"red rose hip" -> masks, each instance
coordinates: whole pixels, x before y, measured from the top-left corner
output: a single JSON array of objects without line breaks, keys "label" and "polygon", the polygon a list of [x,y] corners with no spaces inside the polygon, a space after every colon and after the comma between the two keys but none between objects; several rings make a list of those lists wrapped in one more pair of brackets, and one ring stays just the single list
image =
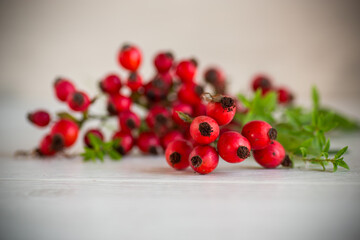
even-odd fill
[{"label": "red rose hip", "polygon": [[42,110],[38,110],[28,114],[27,116],[28,120],[34,124],[35,125],[39,127],[44,127],[48,125],[51,119],[49,113],[46,111]]},{"label": "red rose hip", "polygon": [[189,156],[189,161],[190,165],[194,171],[200,174],[207,174],[211,172],[217,167],[219,159],[218,153],[216,152],[215,148],[214,148],[210,146],[207,145],[203,146],[198,146],[194,148],[191,152]]},{"label": "red rose hip", "polygon": [[187,83],[191,83],[194,81],[194,77],[196,73],[197,65],[197,63],[195,59],[189,59],[191,60],[186,60],[179,62],[176,68],[176,74],[180,79],[182,82]]},{"label": "red rose hip", "polygon": [[277,89],[278,101],[281,104],[285,104],[283,105],[291,103],[293,99],[293,96],[289,90],[283,87]]},{"label": "red rose hip", "polygon": [[64,140],[62,136],[58,134],[52,135],[48,134],[50,135],[46,135],[41,141],[39,146],[38,151],[41,156],[51,156],[55,154],[57,152],[62,150],[64,146]]},{"label": "red rose hip", "polygon": [[161,73],[168,72],[170,69],[172,67],[174,58],[172,53],[170,52],[161,52],[155,56],[154,63],[155,66],[158,72]]},{"label": "red rose hip", "polygon": [[167,147],[165,153],[166,160],[168,164],[172,167],[177,170],[181,170],[187,168],[189,165],[189,155],[192,150],[192,146],[188,141],[184,140],[175,140],[170,143]]},{"label": "red rose hip", "polygon": [[281,164],[285,158],[285,151],[283,147],[280,143],[276,141],[272,141],[266,148],[259,150],[253,151],[253,156],[258,163],[265,168],[275,168]]},{"label": "red rose hip", "polygon": [[118,60],[121,65],[122,66],[126,69],[132,71],[136,71],[141,63],[142,57],[142,55],[140,51],[136,46],[128,45],[124,45],[120,51],[118,56]]},{"label": "red rose hip", "polygon": [[262,94],[266,94],[268,92],[272,89],[272,84],[270,80],[267,76],[261,74],[256,76],[255,76],[252,83],[252,87],[255,92],[257,89],[261,89],[262,90]]},{"label": "red rose hip", "polygon": [[113,94],[115,95],[111,95],[108,100],[108,107],[107,105],[108,110],[111,115],[115,115],[121,112],[125,111],[129,111],[132,102],[131,98],[118,94]]},{"label": "red rose hip", "polygon": [[76,90],[75,87],[71,81],[63,78],[58,78],[57,80],[56,78],[54,85],[55,93],[57,97],[60,101],[66,102],[68,98],[68,96]]},{"label": "red rose hip", "polygon": [[119,114],[119,125],[122,131],[130,131],[140,127],[141,121],[138,115],[130,111],[125,111],[120,113]]},{"label": "red rose hip", "polygon": [[114,134],[112,138],[113,140],[118,139],[120,140],[118,146],[116,146],[116,150],[122,155],[125,155],[130,152],[134,145],[135,141],[131,133],[130,132],[120,131]]},{"label": "red rose hip", "polygon": [[195,118],[192,122],[190,126],[190,133],[192,137],[197,143],[202,144],[208,144],[216,140],[216,139],[219,135],[219,127],[216,121],[213,119],[207,116],[200,116]]},{"label": "red rose hip", "polygon": [[249,141],[243,136],[239,133],[234,131],[227,131],[221,135],[218,141],[217,146],[218,152],[221,157],[226,161],[230,163],[236,163],[244,161],[244,160],[250,156],[251,147]]},{"label": "red rose hip", "polygon": [[83,112],[87,110],[91,102],[87,94],[83,92],[79,91],[75,91],[68,96],[68,100],[67,101],[69,107],[74,111]]},{"label": "red rose hip", "polygon": [[164,151],[170,143],[176,140],[183,139],[184,139],[184,137],[182,133],[180,131],[176,130],[174,130],[167,132],[160,140],[162,148],[163,146]]},{"label": "red rose hip", "polygon": [[65,147],[69,147],[75,143],[77,139],[79,131],[79,129],[78,125],[74,122],[70,120],[64,119],[62,119],[55,123],[51,129],[51,135],[53,135],[58,134],[62,136],[64,140],[64,143]]},{"label": "red rose hip", "polygon": [[96,137],[103,141],[104,139],[103,133],[98,129],[91,129],[87,130],[87,131],[84,136],[84,142],[87,147],[91,148],[93,147],[90,141],[89,135],[92,134]]},{"label": "red rose hip", "polygon": [[191,106],[191,105],[179,102],[177,103],[175,103],[172,108],[172,118],[176,124],[178,124],[182,126],[188,126],[189,124],[190,123],[186,122],[180,118],[177,112],[182,112],[190,116],[194,115],[193,114],[193,110]]},{"label": "red rose hip", "polygon": [[236,108],[234,99],[230,97],[226,96],[221,96],[213,98],[213,100],[208,103],[206,107],[206,114],[216,120],[220,127],[221,126],[226,125],[232,121],[234,117],[236,112]]},{"label": "red rose hip", "polygon": [[248,139],[250,143],[253,150],[257,150],[262,149],[268,146],[271,142],[271,141],[275,140],[277,136],[277,132],[271,125],[264,121],[255,120],[245,124],[242,130],[241,134]]},{"label": "red rose hip", "polygon": [[130,90],[134,92],[139,90],[143,85],[143,81],[142,78],[140,74],[136,72],[131,72],[127,80],[126,84],[130,89]]},{"label": "red rose hip", "polygon": [[142,152],[146,154],[150,153],[151,154],[155,155],[159,154],[160,147],[161,147],[159,138],[158,138],[154,132],[147,131],[149,132],[143,132],[139,134],[137,141],[137,145]]},{"label": "red rose hip", "polygon": [[109,74],[111,75],[107,75],[99,84],[101,90],[106,93],[110,94],[114,94],[119,93],[119,91],[121,87],[122,86],[120,77],[119,76],[114,74]]}]

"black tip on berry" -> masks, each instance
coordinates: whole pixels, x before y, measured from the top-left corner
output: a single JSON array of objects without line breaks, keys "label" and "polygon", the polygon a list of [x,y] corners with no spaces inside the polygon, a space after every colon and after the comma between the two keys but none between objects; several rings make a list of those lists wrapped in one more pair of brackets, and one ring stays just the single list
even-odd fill
[{"label": "black tip on berry", "polygon": [[237,150],[237,156],[242,159],[245,159],[249,157],[250,156],[250,152],[248,148],[244,146],[240,146]]},{"label": "black tip on berry", "polygon": [[50,148],[55,151],[59,151],[63,149],[64,147],[64,140],[62,136],[58,134],[55,134],[52,138],[52,140]]},{"label": "black tip on berry", "polygon": [[202,136],[206,136],[210,137],[210,136],[213,131],[213,130],[209,123],[205,122],[203,122],[199,124],[199,130]]},{"label": "black tip on berry", "polygon": [[271,140],[275,140],[277,137],[277,133],[276,129],[272,128],[268,131],[268,135]]},{"label": "black tip on berry", "polygon": [[126,121],[126,125],[127,125],[129,129],[133,129],[137,126],[136,125],[133,119],[129,119]]},{"label": "black tip on berry", "polygon": [[164,81],[159,77],[157,77],[153,80],[152,84],[154,87],[159,88],[163,88],[165,85]]},{"label": "black tip on berry", "polygon": [[75,92],[73,96],[73,99],[72,99],[76,105],[80,106],[83,105],[84,101],[85,101],[84,97],[81,93],[77,92]]},{"label": "black tip on berry", "polygon": [[230,112],[232,111],[235,104],[235,102],[232,98],[228,97],[222,97],[220,101],[222,108],[227,111]]},{"label": "black tip on berry", "polygon": [[174,56],[172,52],[166,52],[165,55],[171,59],[174,59]]},{"label": "black tip on berry", "polygon": [[180,162],[181,158],[181,154],[177,152],[173,152],[170,156],[170,161],[172,165],[174,165]]},{"label": "black tip on berry", "polygon": [[158,114],[158,116],[157,114],[155,118],[156,122],[157,123],[163,125],[165,125],[167,123],[167,119],[164,115],[160,114]]},{"label": "black tip on berry", "polygon": [[32,120],[32,114],[30,113],[29,112],[26,116],[26,117],[30,122],[34,122]]},{"label": "black tip on berry", "polygon": [[63,79],[61,77],[57,77],[54,82],[54,86],[55,86]]},{"label": "black tip on berry", "polygon": [[159,154],[157,148],[155,146],[151,146],[149,149],[149,153],[153,155],[158,155]]},{"label": "black tip on berry", "polygon": [[123,147],[124,146],[118,146],[116,149],[116,151],[122,155],[125,155],[125,151]]},{"label": "black tip on berry", "polygon": [[285,157],[282,162],[281,164],[282,166],[291,168],[293,166],[293,162],[292,161],[287,154],[286,156],[285,154]]},{"label": "black tip on berry", "polygon": [[202,162],[202,160],[200,156],[196,156],[192,157],[190,161],[191,161],[192,166],[196,168],[201,166]]},{"label": "black tip on berry", "polygon": [[101,90],[101,91],[105,92],[105,89],[104,89],[102,81],[99,82],[99,87]]},{"label": "black tip on berry", "polygon": [[261,88],[265,88],[266,89],[271,87],[271,82],[266,78],[262,78],[260,82],[260,84]]},{"label": "black tip on berry", "polygon": [[134,81],[135,81],[137,77],[137,73],[135,72],[131,72],[129,76],[129,80]]},{"label": "black tip on berry", "polygon": [[194,89],[195,93],[199,96],[201,96],[204,92],[204,90],[202,86],[197,85]]},{"label": "black tip on berry", "polygon": [[122,51],[124,51],[131,47],[131,45],[129,44],[124,44],[121,48]]},{"label": "black tip on berry", "polygon": [[191,58],[190,61],[191,62],[193,63],[196,68],[198,66],[198,62],[195,58]]},{"label": "black tip on berry", "polygon": [[115,107],[112,103],[108,103],[107,108],[108,113],[111,115],[117,115],[118,113],[116,108]]},{"label": "black tip on berry", "polygon": [[206,72],[205,77],[205,81],[211,84],[215,84],[216,83],[218,79],[217,78],[217,73],[215,69],[210,69]]}]

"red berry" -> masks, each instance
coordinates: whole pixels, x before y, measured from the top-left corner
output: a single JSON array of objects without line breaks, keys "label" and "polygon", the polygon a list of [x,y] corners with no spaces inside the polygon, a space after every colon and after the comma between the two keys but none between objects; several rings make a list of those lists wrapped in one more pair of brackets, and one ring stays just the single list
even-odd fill
[{"label": "red berry", "polygon": [[186,60],[179,62],[176,68],[176,75],[179,77],[182,82],[187,83],[191,83],[194,81],[194,77],[196,73],[197,65],[197,64],[196,60],[192,59],[190,60]]},{"label": "red berry", "polygon": [[111,75],[107,75],[102,81],[100,81],[99,85],[102,91],[109,94],[114,94],[119,93],[121,86],[122,86],[120,77],[114,74],[109,74]]},{"label": "red berry", "polygon": [[270,80],[267,76],[263,75],[258,75],[254,77],[252,84],[253,90],[255,91],[260,88],[262,90],[262,94],[265,94],[272,89],[272,84]]},{"label": "red berry", "polygon": [[292,102],[293,98],[293,96],[289,90],[283,87],[277,89],[278,98],[278,102],[281,104],[288,104]]},{"label": "red berry", "polygon": [[54,124],[51,130],[51,135],[53,135],[58,134],[62,136],[64,140],[64,143],[65,147],[69,147],[75,143],[78,136],[79,130],[79,129],[78,125],[74,122],[70,120],[64,119],[62,119],[60,120]]},{"label": "red berry", "polygon": [[120,140],[119,144],[116,148],[116,149],[121,155],[125,155],[133,148],[135,141],[133,137],[130,132],[119,131],[114,134],[112,138],[113,140],[118,139]]},{"label": "red berry", "polygon": [[142,57],[140,50],[135,46],[128,45],[124,45],[120,51],[118,56],[118,60],[121,65],[126,69],[132,71],[136,71],[141,63]]},{"label": "red berry", "polygon": [[245,124],[242,130],[241,134],[248,139],[250,143],[253,150],[257,150],[262,149],[268,146],[272,140],[275,140],[277,136],[277,132],[271,125],[264,121],[255,120]]},{"label": "red berry", "polygon": [[210,84],[215,88],[215,92],[220,94],[224,94],[226,89],[224,88],[226,87],[225,76],[221,69],[220,69],[216,67],[209,67],[205,72],[204,77],[206,82]]},{"label": "red berry", "polygon": [[62,136],[58,134],[52,135],[48,134],[50,135],[47,135],[41,140],[38,151],[39,151],[40,155],[45,156],[51,156],[55,154],[57,152],[63,149],[64,145],[64,140]]},{"label": "red berry", "polygon": [[168,72],[170,69],[172,67],[174,58],[172,53],[168,52],[162,52],[156,55],[154,60],[154,64],[156,68],[159,73]]},{"label": "red berry", "polygon": [[120,113],[119,114],[119,124],[121,131],[130,131],[140,127],[141,121],[139,117],[134,113],[130,111],[124,111]]},{"label": "red berry", "polygon": [[139,90],[143,85],[143,81],[141,75],[136,72],[131,72],[127,80],[126,84],[130,89],[130,90],[134,92]]},{"label": "red berry", "polygon": [[239,133],[234,131],[229,131],[227,132],[226,132],[221,135],[217,144],[217,148],[220,156],[226,161],[230,163],[236,163],[241,162],[250,156],[251,146],[250,147],[250,142],[243,136]]},{"label": "red berry", "polygon": [[169,144],[175,140],[184,139],[184,137],[182,133],[180,131],[176,130],[173,130],[168,132],[160,139],[163,149],[165,150]]},{"label": "red berry", "polygon": [[220,127],[221,126],[226,125],[231,122],[234,117],[236,112],[236,108],[234,99],[230,97],[226,96],[222,96],[219,100],[218,102],[212,101],[209,102],[206,107],[206,114],[216,120]]},{"label": "red berry", "polygon": [[159,75],[156,76],[156,77],[149,82],[144,86],[145,92],[145,94],[149,101],[153,102],[157,102],[166,99],[166,98],[171,86]]},{"label": "red berry", "polygon": [[61,78],[59,78],[55,81],[54,86],[55,91],[57,98],[61,101],[66,102],[69,95],[75,91],[76,90],[75,87],[69,80]]},{"label": "red berry", "polygon": [[156,134],[152,132],[141,132],[138,137],[137,144],[140,150],[144,153],[149,153],[155,155],[157,155],[161,146],[160,145],[160,141]]},{"label": "red berry", "polygon": [[285,151],[283,147],[280,143],[276,141],[272,141],[266,148],[259,150],[253,151],[253,155],[255,159],[259,164],[265,168],[275,168],[281,164],[285,158]]},{"label": "red berry", "polygon": [[177,170],[181,170],[187,168],[189,165],[189,155],[192,150],[192,146],[191,145],[188,141],[184,140],[175,140],[170,143],[166,149],[165,154],[166,160],[168,164],[172,167]]},{"label": "red berry", "polygon": [[219,127],[216,121],[213,119],[207,116],[200,116],[195,118],[192,122],[190,126],[190,133],[193,139],[200,144],[208,144],[216,140],[216,139],[219,135]]},{"label": "red berry", "polygon": [[211,172],[216,168],[218,164],[219,158],[218,154],[214,148],[208,145],[204,145],[206,146],[198,146],[193,149],[190,154],[189,157],[190,166],[192,167],[195,172],[202,174],[207,174]]},{"label": "red berry", "polygon": [[103,133],[98,129],[90,129],[85,133],[84,138],[84,143],[85,143],[87,147],[91,148],[93,147],[90,141],[89,134],[93,134],[96,137],[103,141],[104,139]]},{"label": "red berry", "polygon": [[206,105],[202,103],[200,103],[196,105],[193,105],[193,112],[194,112],[193,116],[195,117],[199,116],[206,115]]},{"label": "red berry", "polygon": [[129,111],[132,102],[131,98],[119,94],[116,94],[109,96],[108,103],[108,110],[111,115],[115,115],[121,112],[125,111]]},{"label": "red berry", "polygon": [[91,102],[87,94],[83,92],[79,91],[76,91],[72,93],[68,96],[67,104],[68,103],[69,108],[75,111],[83,112],[87,110]]},{"label": "red berry", "polygon": [[49,113],[46,111],[42,110],[38,110],[28,114],[27,116],[28,120],[37,126],[42,127],[44,127],[48,125],[51,119]]},{"label": "red berry", "polygon": [[201,95],[202,95],[204,91],[202,87],[199,85],[193,83],[189,83],[187,84],[183,84],[180,88],[178,92],[178,98],[181,102],[186,103],[192,105],[197,105],[201,103]]},{"label": "red berry", "polygon": [[170,113],[165,107],[158,105],[156,105],[150,109],[147,116],[145,120],[148,126],[151,128],[163,126],[167,126],[169,122],[168,122],[170,118]]},{"label": "red berry", "polygon": [[172,118],[176,124],[178,124],[182,126],[187,126],[190,124],[184,121],[179,117],[177,112],[182,112],[190,116],[194,115],[193,114],[193,110],[191,106],[187,104],[179,102],[178,102],[174,104],[172,108]]}]

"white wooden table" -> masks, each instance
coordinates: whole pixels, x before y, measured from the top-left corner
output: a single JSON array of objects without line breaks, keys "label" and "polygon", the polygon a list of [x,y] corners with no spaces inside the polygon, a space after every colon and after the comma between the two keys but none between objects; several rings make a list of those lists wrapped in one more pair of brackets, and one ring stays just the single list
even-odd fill
[{"label": "white wooden table", "polygon": [[0,239],[25,239],[30,240],[53,239],[95,239],[252,239],[360,239],[360,189],[359,134],[353,134],[335,141],[334,147],[346,144],[350,145],[351,153],[346,156],[352,171],[340,169],[337,173],[309,170],[303,168],[266,170],[261,168],[251,159],[241,164],[232,165],[222,161],[218,169],[211,174],[203,176],[193,173],[190,169],[186,171],[175,171],[168,167],[163,157],[150,157],[134,156],[125,158],[120,162],[107,161],[103,163],[84,163],[79,159],[63,159],[43,160],[23,158],[0,157]]}]

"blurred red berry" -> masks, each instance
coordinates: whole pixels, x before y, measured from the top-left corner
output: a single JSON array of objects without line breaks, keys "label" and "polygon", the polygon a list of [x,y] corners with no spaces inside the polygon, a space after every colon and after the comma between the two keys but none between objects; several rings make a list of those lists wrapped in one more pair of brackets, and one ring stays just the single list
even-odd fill
[{"label": "blurred red berry", "polygon": [[191,105],[179,102],[178,102],[174,104],[172,108],[172,118],[176,124],[178,124],[182,126],[188,126],[189,124],[190,123],[186,122],[179,117],[177,112],[182,112],[190,116],[194,115],[193,114],[193,110],[191,106]]},{"label": "blurred red berry", "polygon": [[119,124],[121,131],[130,131],[139,128],[141,123],[139,116],[134,113],[130,111],[122,111],[124,112],[120,112],[118,117],[119,119]]},{"label": "blurred red berry", "polygon": [[161,52],[156,55],[154,59],[154,64],[158,72],[161,73],[168,72],[170,69],[172,67],[174,58],[172,53],[170,52]]},{"label": "blurred red berry", "polygon": [[99,85],[101,90],[106,93],[110,94],[114,94],[119,93],[121,86],[122,86],[120,77],[119,76],[114,74],[109,74],[111,75],[107,75],[104,79],[100,81]]},{"label": "blurred red berry", "polygon": [[161,149],[160,141],[156,134],[153,132],[147,131],[149,132],[143,132],[139,134],[137,141],[137,145],[142,152],[146,154],[151,154],[156,155],[160,153],[160,147]]},{"label": "blurred red berry", "polygon": [[202,87],[199,85],[193,83],[189,83],[187,84],[183,84],[180,88],[178,92],[178,98],[181,102],[186,103],[192,105],[197,105],[201,103],[201,95],[202,95],[204,91]]},{"label": "blurred red berry", "polygon": [[184,137],[182,133],[178,130],[172,130],[168,132],[160,139],[163,149],[165,150],[170,143],[175,140],[182,139],[184,139]]},{"label": "blurred red berry", "polygon": [[28,114],[27,116],[28,120],[34,124],[35,125],[39,127],[44,127],[48,125],[51,119],[49,113],[46,111],[42,110],[38,110]]},{"label": "blurred red berry", "polygon": [[75,91],[76,90],[75,87],[71,81],[63,78],[58,78],[57,80],[56,78],[54,85],[55,93],[57,97],[60,101],[66,102],[69,95]]},{"label": "blurred red berry", "polygon": [[41,141],[38,150],[40,155],[43,156],[51,156],[55,154],[57,152],[62,150],[64,146],[64,140],[62,136],[58,134],[53,135],[47,134]]},{"label": "blurred red berry", "polygon": [[184,60],[178,63],[177,67],[176,68],[176,74],[180,79],[182,82],[187,83],[193,83],[197,68],[197,63],[195,59],[191,59],[189,60]]},{"label": "blurred red berry", "polygon": [[53,135],[58,134],[62,136],[64,140],[64,143],[65,147],[69,147],[75,143],[77,139],[79,131],[79,129],[78,125],[74,122],[70,120],[65,119],[61,119],[54,124],[51,129],[51,135]]},{"label": "blurred red berry", "polygon": [[277,89],[278,98],[278,102],[281,104],[288,104],[292,102],[293,100],[293,96],[291,92],[287,89],[283,87]]},{"label": "blurred red berry", "polygon": [[84,136],[84,142],[87,147],[91,148],[93,147],[90,141],[89,135],[92,134],[96,137],[103,141],[104,141],[104,136],[100,129],[91,129],[87,130],[87,131]]},{"label": "blurred red berry", "polygon": [[143,85],[143,81],[142,78],[140,74],[136,72],[131,72],[127,80],[126,84],[130,89],[130,90],[134,92],[139,90]]},{"label": "blurred red berry", "polygon": [[224,94],[226,89],[225,75],[224,74],[220,68],[216,67],[211,67],[207,69],[204,74],[205,81],[210,84],[214,87],[216,93],[220,94]]},{"label": "blurred red berry", "polygon": [[144,86],[145,92],[145,94],[147,98],[150,102],[157,102],[166,99],[167,96],[170,89],[170,85],[162,78],[158,75],[156,77],[149,82]]},{"label": "blurred red berry", "polygon": [[118,139],[119,139],[119,143],[116,147],[116,149],[121,155],[125,155],[130,152],[133,147],[135,143],[135,141],[133,137],[130,132],[119,131],[114,134],[112,138],[113,140]]},{"label": "blurred red berry", "polygon": [[119,94],[115,94],[110,96],[109,95],[108,104],[108,110],[111,115],[116,115],[121,112],[125,111],[129,111],[131,106],[132,102],[131,98]]},{"label": "blurred red berry", "polygon": [[142,55],[140,51],[136,46],[128,45],[124,45],[121,49],[118,56],[118,60],[122,67],[123,67],[128,70],[132,71],[136,71],[140,65],[142,60]]},{"label": "blurred red berry", "polygon": [[262,94],[265,94],[271,90],[273,89],[271,81],[267,76],[263,75],[258,75],[256,76],[255,76],[252,83],[252,87],[255,92],[257,89],[261,89],[262,90]]},{"label": "blurred red berry", "polygon": [[83,112],[87,110],[91,102],[87,94],[83,92],[79,91],[76,91],[72,93],[68,96],[67,104],[68,103],[69,108],[75,111]]},{"label": "blurred red berry", "polygon": [[160,105],[155,105],[157,106],[154,106],[150,109],[149,110],[145,120],[148,126],[151,128],[162,126],[167,126],[169,122],[170,118],[170,112],[164,107]]}]

